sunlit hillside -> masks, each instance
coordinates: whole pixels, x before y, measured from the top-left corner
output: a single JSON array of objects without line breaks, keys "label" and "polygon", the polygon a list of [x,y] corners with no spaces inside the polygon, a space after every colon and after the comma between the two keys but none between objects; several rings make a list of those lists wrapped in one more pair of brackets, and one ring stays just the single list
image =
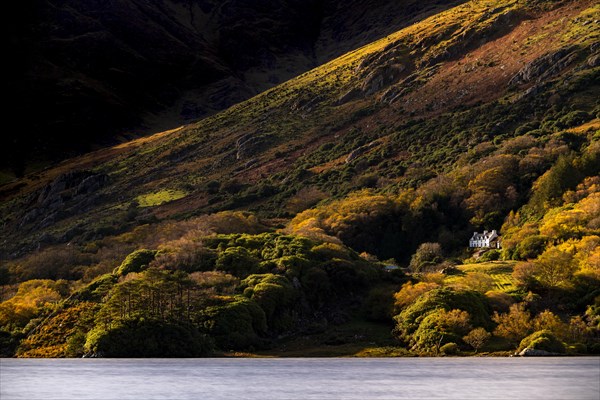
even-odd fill
[{"label": "sunlit hillside", "polygon": [[[1,187],[2,261],[2,300],[0,314],[3,354],[26,356],[175,356],[221,354],[228,352],[296,355],[304,346],[316,354],[342,355],[514,353],[529,349],[555,353],[598,353],[600,312],[599,132],[600,7],[592,1],[512,1],[476,0],[442,11],[194,124],[91,153]],[[501,248],[469,249],[472,232],[499,231]],[[156,343],[166,336],[171,345],[162,347]]]}]

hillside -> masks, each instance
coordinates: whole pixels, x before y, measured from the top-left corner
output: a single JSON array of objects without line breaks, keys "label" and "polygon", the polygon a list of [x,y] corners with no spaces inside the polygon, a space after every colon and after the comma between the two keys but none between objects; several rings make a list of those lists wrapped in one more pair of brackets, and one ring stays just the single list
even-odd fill
[{"label": "hillside", "polygon": [[87,2],[42,0],[12,4],[14,18],[6,18],[8,58],[12,60],[2,80],[10,100],[7,111],[7,128],[0,154],[0,183],[14,176],[38,170],[66,158],[194,121],[246,99],[344,53],[460,2],[456,0],[403,1],[375,0],[348,3],[335,0],[218,1],[214,0],[180,0]]},{"label": "hillside", "polygon": [[[110,355],[166,355],[162,353],[122,353],[144,342],[142,331],[174,336],[168,355],[279,348],[282,339],[314,334],[317,346],[346,345],[356,336],[383,346],[401,346],[416,354],[439,354],[443,343],[477,351],[489,339],[487,351],[508,351],[528,347],[575,353],[598,351],[598,315],[600,296],[598,177],[600,170],[598,83],[600,8],[591,1],[469,1],[431,16],[351,52],[199,122],[64,161],[58,166],[1,187],[3,284],[6,289],[0,315],[7,355],[16,349],[23,356],[99,354]],[[500,229],[503,251],[489,251],[477,260],[465,247],[473,231]],[[382,325],[392,332],[386,339],[380,335]],[[404,267],[390,272],[384,268],[392,263]],[[541,338],[553,348],[532,343]],[[481,264],[501,259],[504,264]]]}]

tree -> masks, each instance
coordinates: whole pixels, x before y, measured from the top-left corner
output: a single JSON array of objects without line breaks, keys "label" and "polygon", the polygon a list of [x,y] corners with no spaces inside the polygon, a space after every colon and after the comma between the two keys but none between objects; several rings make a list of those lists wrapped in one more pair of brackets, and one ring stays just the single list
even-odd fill
[{"label": "tree", "polygon": [[394,308],[396,312],[398,312],[415,301],[418,297],[427,292],[434,289],[438,288],[440,286],[436,283],[432,282],[420,282],[413,285],[410,281],[402,285],[402,289],[394,294]]},{"label": "tree", "polygon": [[492,318],[498,325],[494,331],[495,335],[506,338],[514,344],[518,343],[526,336],[532,332],[531,314],[526,310],[522,302],[511,306],[508,313],[499,314],[495,312]]},{"label": "tree", "polygon": [[429,267],[435,266],[443,261],[442,254],[442,250],[440,244],[436,243],[427,242],[421,244],[411,258],[410,265],[411,270],[416,272],[420,272],[425,270]]},{"label": "tree", "polygon": [[465,336],[463,338],[464,342],[470,345],[475,350],[476,354],[480,348],[488,341],[491,336],[491,334],[483,328],[479,327],[472,330]]},{"label": "tree", "polygon": [[552,247],[547,250],[535,261],[536,269],[535,275],[542,285],[549,288],[554,288],[565,285],[572,277],[576,267],[573,261],[573,255],[556,247]]}]

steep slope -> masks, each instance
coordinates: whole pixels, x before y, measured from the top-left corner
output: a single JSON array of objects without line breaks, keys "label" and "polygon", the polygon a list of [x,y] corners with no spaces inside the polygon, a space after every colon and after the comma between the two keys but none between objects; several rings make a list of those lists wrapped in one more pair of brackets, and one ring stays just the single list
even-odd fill
[{"label": "steep slope", "polygon": [[9,99],[7,133],[0,157],[0,167],[11,167],[17,175],[49,162],[87,151],[100,145],[114,144],[145,133],[172,128],[226,108],[348,51],[458,2],[454,1],[397,2],[377,0],[344,6],[345,2],[316,0],[307,1],[287,0],[264,2],[259,1],[171,0],[148,1],[127,0],[104,2],[55,1],[45,0],[15,4],[15,17],[5,20],[9,36],[8,53],[12,61],[4,78]]},{"label": "steep slope", "polygon": [[[70,241],[98,221],[115,215],[115,210],[137,209],[141,215],[165,218],[243,207],[262,210],[269,216],[292,216],[286,210],[286,203],[304,187],[313,187],[324,196],[339,195],[361,185],[361,176],[376,175],[376,186],[414,185],[452,167],[462,154],[480,142],[509,139],[520,125],[536,119],[536,114],[555,111],[561,104],[593,110],[596,90],[593,78],[597,62],[597,26],[593,23],[597,10],[584,2],[568,2],[545,12],[515,0],[497,7],[493,1],[463,5],[435,16],[342,57],[215,116],[174,131],[101,151],[3,188],[8,197],[3,206],[6,246],[4,256],[28,244],[35,247],[41,234],[47,243]],[[156,207],[137,207],[138,196],[169,189],[183,194],[184,198]],[[573,88],[556,87],[568,76]],[[58,175],[78,168],[86,171]]]},{"label": "steep slope", "polygon": [[[22,355],[65,355],[70,345],[53,333],[57,348],[48,348],[47,331],[58,332],[61,321],[85,319],[86,323],[69,325],[75,355],[84,351],[128,355],[112,345],[136,339],[146,329],[186,331],[190,353],[204,354],[212,339],[217,348],[246,350],[277,343],[281,335],[324,331],[360,312],[368,318],[395,326],[394,339],[419,354],[438,354],[443,340],[464,346],[471,327],[494,332],[496,349],[515,350],[523,338],[551,326],[562,342],[596,351],[600,286],[598,200],[600,161],[598,92],[600,7],[591,1],[536,2],[487,0],[470,2],[439,13],[352,52],[200,122],[69,160],[56,167],[2,187],[2,255],[6,279],[16,294],[0,308],[8,340],[23,340]],[[475,255],[464,249],[473,231],[499,229],[504,238],[502,252],[490,251],[482,257],[489,262],[502,257],[507,264],[490,264],[488,273],[453,266]],[[508,330],[510,318],[529,321],[517,334]],[[491,292],[495,280],[486,275],[499,275],[508,288]],[[409,267],[412,281],[402,285],[407,278],[397,265]],[[327,343],[346,340],[334,336],[322,339]],[[52,300],[72,296],[54,308]]]}]

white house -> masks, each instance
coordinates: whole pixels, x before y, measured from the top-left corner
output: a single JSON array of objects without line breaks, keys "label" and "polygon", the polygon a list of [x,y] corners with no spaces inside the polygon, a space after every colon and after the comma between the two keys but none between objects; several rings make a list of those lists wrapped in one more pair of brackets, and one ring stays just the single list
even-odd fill
[{"label": "white house", "polygon": [[469,241],[469,248],[500,248],[500,238],[496,230],[492,230],[491,232],[485,231],[482,233],[474,232],[473,236]]}]

